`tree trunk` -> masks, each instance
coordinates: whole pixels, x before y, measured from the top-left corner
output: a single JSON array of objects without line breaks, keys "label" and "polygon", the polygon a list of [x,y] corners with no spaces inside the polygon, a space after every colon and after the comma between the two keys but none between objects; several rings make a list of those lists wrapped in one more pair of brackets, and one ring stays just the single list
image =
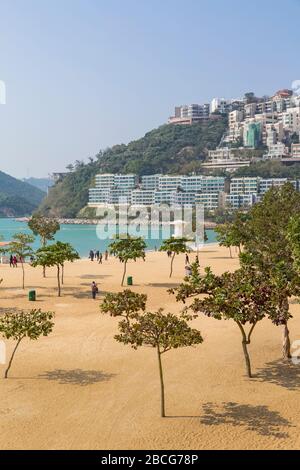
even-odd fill
[{"label": "tree trunk", "polygon": [[230,256],[232,259],[232,253],[231,246],[229,246]]},{"label": "tree trunk", "polygon": [[62,263],[61,268],[61,283],[63,286],[64,282],[64,266]]},{"label": "tree trunk", "polygon": [[255,324],[252,327],[248,336],[248,340],[244,329],[242,324],[238,321],[236,321],[237,324],[241,332],[242,336],[242,345],[245,361],[246,368],[246,372],[249,378],[253,377],[252,376],[251,369],[250,357],[248,351],[247,344],[250,344],[250,338],[254,328]]},{"label": "tree trunk", "polygon": [[173,264],[175,256],[175,251],[172,256],[171,262],[170,273],[170,277],[169,275],[170,279],[172,277],[173,269]]},{"label": "tree trunk", "polygon": [[[43,266],[43,277],[46,278],[46,266]],[[45,247],[46,245],[46,240],[43,236],[42,241],[42,246]]]},{"label": "tree trunk", "polygon": [[17,342],[17,343],[13,351],[10,359],[9,362],[8,366],[5,372],[4,378],[6,379],[8,377],[8,373],[11,367],[13,360],[14,357],[18,347],[20,343],[23,338],[20,338]]},{"label": "tree trunk", "polygon": [[61,290],[60,277],[60,267],[61,266],[57,265],[57,274],[58,290],[58,295],[60,298],[61,294]]},{"label": "tree trunk", "polygon": [[125,260],[124,264],[124,268],[122,280],[121,286],[125,285],[124,284],[124,281],[126,273],[127,266],[127,262]]},{"label": "tree trunk", "polygon": [[159,347],[157,347],[158,360],[159,366],[160,383],[161,391],[161,417],[165,417],[165,404],[164,385],[163,371],[162,367],[161,354]]},{"label": "tree trunk", "polygon": [[283,325],[283,343],[282,347],[283,359],[289,359],[292,357],[291,354],[290,347],[291,347],[289,335],[289,331],[288,327],[287,322]]},{"label": "tree trunk", "polygon": [[22,275],[22,288],[25,289],[25,277],[24,266],[22,258],[21,259]]},{"label": "tree trunk", "polygon": [[246,368],[246,372],[249,378],[253,378],[252,377],[251,369],[250,358],[247,347],[247,341],[243,340],[242,343],[243,351],[245,360]]},{"label": "tree trunk", "polygon": [[[291,347],[289,334],[288,324],[288,320],[284,320],[283,325],[283,342],[282,347],[283,359],[289,359],[291,358],[291,354],[290,347]],[[288,299],[287,297],[284,297],[281,302],[282,319],[283,318],[284,319],[288,317],[289,306]]]}]

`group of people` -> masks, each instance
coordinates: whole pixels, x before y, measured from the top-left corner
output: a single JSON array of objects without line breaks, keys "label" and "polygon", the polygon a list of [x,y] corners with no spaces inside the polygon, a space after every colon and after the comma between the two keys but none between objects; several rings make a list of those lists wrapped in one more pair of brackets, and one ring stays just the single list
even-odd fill
[{"label": "group of people", "polygon": [[12,255],[11,253],[10,258],[10,267],[14,267],[13,268],[17,267],[18,261],[17,257],[16,255]]},{"label": "group of people", "polygon": [[[90,250],[89,255],[89,259],[92,261],[94,261],[94,259],[100,264],[102,264],[103,256],[102,252],[101,252],[98,250]],[[108,250],[106,250],[104,254],[104,256],[105,262],[108,258]]]}]

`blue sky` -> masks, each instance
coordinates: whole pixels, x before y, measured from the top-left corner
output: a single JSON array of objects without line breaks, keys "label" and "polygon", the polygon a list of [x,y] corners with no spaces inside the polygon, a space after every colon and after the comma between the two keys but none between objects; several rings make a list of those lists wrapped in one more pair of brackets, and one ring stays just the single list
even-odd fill
[{"label": "blue sky", "polygon": [[258,95],[272,93],[280,88],[290,87],[293,80],[300,79],[298,52],[300,40],[299,16],[300,0],[253,0],[247,3],[235,0],[108,0],[0,0],[0,80],[5,81],[7,90],[6,105],[0,105],[0,169],[17,177],[44,176],[53,171],[63,171],[68,163],[92,156],[105,147],[122,142],[126,143],[165,122],[176,104],[210,101],[214,97],[238,97],[247,91],[255,91]]}]

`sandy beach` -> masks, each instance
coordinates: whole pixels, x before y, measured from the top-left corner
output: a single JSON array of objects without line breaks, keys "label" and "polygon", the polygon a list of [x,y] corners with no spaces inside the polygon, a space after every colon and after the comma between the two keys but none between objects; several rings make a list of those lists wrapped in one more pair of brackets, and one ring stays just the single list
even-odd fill
[{"label": "sandy beach", "polygon": [[[53,334],[36,342],[24,340],[18,351],[8,380],[2,379],[5,366],[0,365],[0,449],[300,449],[300,365],[286,364],[281,361],[281,329],[265,319],[257,326],[250,348],[254,377],[249,380],[245,375],[240,334],[235,323],[200,317],[192,323],[194,327],[199,328],[204,338],[203,345],[169,352],[163,357],[165,375],[167,419],[160,418],[160,392],[156,353],[148,347],[135,351],[114,341],[118,320],[100,313],[99,304],[105,293],[120,291],[122,265],[112,257],[101,265],[85,260],[66,265],[62,298],[57,298],[55,270],[47,270],[47,278],[43,280],[41,268],[26,267],[26,291],[21,290],[21,268],[13,269],[6,265],[0,267],[0,278],[4,279],[0,287],[0,310],[39,308],[56,312]],[[169,260],[164,253],[147,253],[146,262],[128,263],[128,274],[133,276],[133,291],[148,294],[148,310],[154,310],[163,307],[168,311],[179,312],[182,307],[166,290],[182,281],[184,274],[184,255],[175,258],[173,279],[169,279]],[[238,258],[230,259],[228,249],[208,244],[200,253],[201,267],[211,266],[217,274],[238,267]],[[300,325],[299,304],[292,302],[291,309],[294,317],[290,322],[291,341],[300,339]],[[97,281],[100,291],[96,302],[91,299],[90,282]],[[37,292],[37,303],[28,302],[28,290],[34,288]],[[7,342],[8,354],[12,350],[13,342]]]}]

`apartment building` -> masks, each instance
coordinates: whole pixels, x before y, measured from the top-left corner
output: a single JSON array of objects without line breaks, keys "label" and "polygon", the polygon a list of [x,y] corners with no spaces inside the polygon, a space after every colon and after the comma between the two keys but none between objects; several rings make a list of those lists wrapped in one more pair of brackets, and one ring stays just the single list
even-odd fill
[{"label": "apartment building", "polygon": [[130,204],[131,202],[131,198],[132,188],[118,187],[117,188],[113,188],[110,190],[110,194],[109,203],[114,204]]},{"label": "apartment building", "polygon": [[230,207],[231,208],[236,209],[249,207],[253,205],[256,201],[256,194],[252,194],[248,193],[250,194],[226,194],[225,197],[225,205]]},{"label": "apartment building", "polygon": [[208,176],[203,178],[202,183],[202,187],[201,191],[204,193],[213,193],[217,192],[224,191],[225,187],[225,177],[220,177]]},{"label": "apartment building", "polygon": [[282,120],[282,124],[284,128],[285,129],[292,133],[299,133],[300,131],[300,110],[299,106],[294,108],[288,109],[286,112],[282,113],[281,120]]},{"label": "apartment building", "polygon": [[223,148],[218,148],[214,150],[209,151],[208,154],[208,161],[211,162],[225,161],[234,159],[234,154],[232,150],[230,148],[226,147],[221,147]]},{"label": "apartment building", "polygon": [[187,118],[195,120],[207,119],[209,117],[210,111],[210,105],[208,104],[191,104],[189,105],[185,105],[181,107],[181,118]]},{"label": "apartment building", "polygon": [[114,186],[115,182],[115,176],[116,175],[107,173],[108,174],[97,174],[95,177],[95,184],[97,188],[110,188]]},{"label": "apartment building", "polygon": [[248,177],[241,177],[239,178],[232,178],[230,182],[230,194],[253,194],[258,192],[259,180],[258,178]]},{"label": "apartment building", "polygon": [[210,104],[191,104],[189,105],[176,106],[174,115],[169,118],[168,123],[171,124],[191,124],[195,122],[200,122],[198,121],[209,119],[210,115]]},{"label": "apartment building", "polygon": [[[137,206],[150,206],[154,204],[166,204],[194,206],[196,204],[203,204],[204,208],[211,210],[226,204],[234,208],[250,206],[264,195],[271,187],[284,185],[288,180],[287,178],[271,178],[249,177],[231,178],[229,186],[224,177],[197,175],[188,176],[172,175],[153,175],[153,179],[149,177],[143,180],[144,184],[157,189],[146,189],[140,185],[137,175],[118,175],[102,174],[95,177],[96,186],[89,189],[89,206],[94,207],[101,205],[131,204]],[[293,144],[292,148],[295,155],[300,151],[300,144]],[[300,181],[291,181],[296,190],[300,190]],[[285,149],[281,146],[281,150]]]},{"label": "apartment building", "polygon": [[138,183],[138,179],[137,175],[133,174],[112,174],[106,173],[108,174],[99,174],[95,176],[95,182],[96,188],[111,188],[115,186],[126,189],[130,189],[136,187],[137,183]]},{"label": "apartment building", "polygon": [[286,178],[270,178],[268,179],[260,179],[259,182],[259,193],[262,195],[266,193],[270,188],[274,187],[278,187],[282,186],[288,182],[288,181],[292,184],[296,190],[298,186],[297,181],[290,181]]},{"label": "apartment building", "polygon": [[116,174],[115,176],[114,183],[118,188],[127,189],[132,189],[136,187],[138,183],[138,176],[134,174]]},{"label": "apartment building", "polygon": [[195,204],[195,197],[196,193],[193,191],[180,191],[176,192],[171,193],[171,199],[170,197],[171,204],[178,205],[194,206]]},{"label": "apartment building", "polygon": [[157,204],[171,204],[172,196],[174,191],[166,190],[155,190],[154,193],[154,203]]},{"label": "apartment building", "polygon": [[131,193],[131,204],[134,205],[144,205],[149,206],[153,204],[154,204],[155,200],[154,196],[155,192],[154,189],[133,189]]},{"label": "apartment building", "polygon": [[160,174],[155,174],[153,175],[145,175],[141,177],[141,188],[147,190],[154,190],[159,188],[159,181],[161,176],[164,176]]},{"label": "apartment building", "polygon": [[288,147],[286,147],[284,143],[279,142],[279,143],[268,145],[268,153],[264,155],[264,159],[284,158],[288,156],[289,155],[289,151]]},{"label": "apartment building", "polygon": [[180,186],[181,188],[181,181],[182,177],[179,175],[164,175],[159,178],[158,190],[163,191],[176,191]]},{"label": "apartment building", "polygon": [[220,195],[223,194],[219,192],[215,192],[213,193],[197,193],[195,196],[195,203],[198,204],[202,204],[206,210],[213,210],[218,208],[220,204]]},{"label": "apartment building", "polygon": [[90,188],[89,191],[89,205],[94,206],[92,205],[108,204],[110,200],[110,188],[101,188],[98,187],[94,188]]},{"label": "apartment building", "polygon": [[300,158],[300,144],[292,144],[291,147],[291,156],[294,158]]}]

